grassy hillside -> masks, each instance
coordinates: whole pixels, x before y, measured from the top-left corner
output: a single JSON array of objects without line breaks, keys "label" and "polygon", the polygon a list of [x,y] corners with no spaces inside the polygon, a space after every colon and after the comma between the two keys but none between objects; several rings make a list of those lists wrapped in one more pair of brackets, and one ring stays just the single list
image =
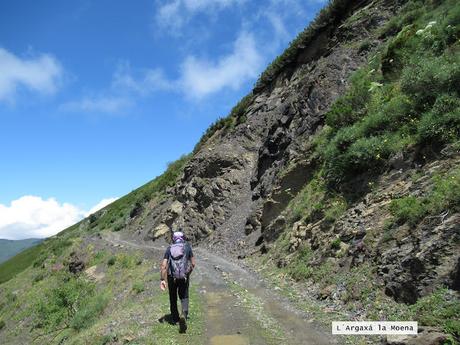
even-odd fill
[{"label": "grassy hillside", "polygon": [[[195,286],[191,286],[191,311],[190,332],[184,336],[177,334],[177,329],[158,322],[168,311],[168,294],[160,292],[158,287],[159,273],[156,264],[145,253],[128,248],[121,249],[110,246],[104,246],[100,243],[76,238],[58,255],[50,255],[38,266],[28,268],[14,278],[0,285],[0,337],[2,344],[16,344],[20,343],[35,344],[41,343],[52,344],[117,344],[121,343],[152,344],[168,343],[181,340],[190,343],[199,344],[203,330],[201,308]],[[70,264],[80,260],[86,264],[84,271],[77,273],[69,273]]]},{"label": "grassy hillside", "polygon": [[7,281],[27,268],[31,266],[38,267],[46,260],[51,257],[59,257],[66,248],[72,245],[73,241],[88,234],[92,234],[103,231],[118,231],[122,229],[133,214],[134,210],[143,208],[151,199],[161,199],[164,195],[166,188],[172,186],[180,174],[190,156],[184,156],[176,161],[169,164],[167,169],[163,174],[158,177],[121,198],[84,220],[64,230],[57,235],[47,239],[43,242],[18,254],[7,261],[0,264],[0,284]]},{"label": "grassy hillside", "polygon": [[[0,337],[2,343],[53,343],[90,344],[127,343],[135,333],[135,338],[145,344],[153,344],[178,336],[155,322],[166,312],[167,295],[157,293],[158,272],[156,267],[142,252],[105,245],[98,238],[106,233],[121,230],[139,209],[145,208],[150,201],[164,199],[166,190],[175,183],[188,159],[185,155],[169,165],[165,173],[89,217],[33,247],[27,249],[0,265]],[[192,314],[195,318],[191,325],[192,330],[186,337],[195,344],[202,330],[199,301],[193,286],[191,300],[194,307]],[[75,273],[69,273],[76,266]],[[79,271],[89,268],[85,273]]]},{"label": "grassy hillside", "polygon": [[34,245],[38,244],[41,240],[40,239],[36,239],[30,238],[32,239],[16,240],[10,240],[0,239],[0,264],[18,253],[23,250]]}]

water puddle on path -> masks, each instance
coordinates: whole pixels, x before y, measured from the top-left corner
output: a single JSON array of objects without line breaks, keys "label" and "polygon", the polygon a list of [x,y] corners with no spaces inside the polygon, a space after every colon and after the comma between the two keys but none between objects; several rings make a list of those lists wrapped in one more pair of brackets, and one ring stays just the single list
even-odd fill
[{"label": "water puddle on path", "polygon": [[219,336],[215,336],[210,339],[210,345],[249,345],[249,340],[245,337],[238,335],[223,335]]},{"label": "water puddle on path", "polygon": [[242,308],[236,303],[238,302],[229,290],[221,290],[217,291],[207,292],[205,296],[206,302],[206,321],[206,331],[208,339],[207,345],[262,345],[267,344],[262,334],[263,330],[257,327]]}]

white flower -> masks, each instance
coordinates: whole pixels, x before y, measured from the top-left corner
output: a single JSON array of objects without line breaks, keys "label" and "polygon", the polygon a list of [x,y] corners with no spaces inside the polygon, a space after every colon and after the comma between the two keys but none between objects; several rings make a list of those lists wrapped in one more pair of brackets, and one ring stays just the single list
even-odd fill
[{"label": "white flower", "polygon": [[376,89],[376,88],[384,86],[383,85],[383,84],[376,82],[371,82],[371,86],[368,91],[371,92]]}]

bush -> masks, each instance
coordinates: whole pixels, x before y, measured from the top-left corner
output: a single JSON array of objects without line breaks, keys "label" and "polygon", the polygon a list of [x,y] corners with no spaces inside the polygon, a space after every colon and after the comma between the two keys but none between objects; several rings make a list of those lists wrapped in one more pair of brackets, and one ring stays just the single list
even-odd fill
[{"label": "bush", "polygon": [[1,330],[5,327],[5,323],[4,320],[0,319],[0,330]]},{"label": "bush", "polygon": [[433,190],[428,197],[429,203],[429,210],[431,214],[437,214],[444,211],[448,209],[452,209],[457,213],[460,209],[460,168],[458,168],[445,175],[441,176],[434,176],[434,186]]},{"label": "bush", "polygon": [[415,62],[409,65],[403,69],[401,79],[401,90],[415,101],[415,106],[420,110],[424,111],[429,110],[436,100],[439,95],[448,93],[453,94],[458,94],[460,82],[460,64],[458,61],[459,57],[455,58],[445,55],[438,57],[429,57],[423,56],[415,59]]},{"label": "bush", "polygon": [[88,299],[83,303],[81,304],[80,309],[77,310],[70,323],[70,327],[78,331],[79,330],[87,328],[94,323],[95,320],[100,316],[107,305],[110,299],[109,295],[102,294],[98,294]]},{"label": "bush", "polygon": [[297,254],[293,261],[290,262],[287,268],[288,273],[294,280],[298,281],[305,280],[309,278],[313,275],[313,268],[308,264],[311,259],[313,254],[310,248],[306,247],[300,247]]},{"label": "bush", "polygon": [[369,91],[371,84],[370,74],[368,69],[361,69],[354,73],[350,79],[350,88],[344,95],[336,100],[329,111],[326,115],[326,124],[333,128],[338,129],[352,124],[366,115],[366,110],[365,106],[371,96]]},{"label": "bush", "polygon": [[460,101],[458,97],[454,95],[445,94],[438,97],[432,109],[423,115],[417,129],[418,139],[420,143],[424,144],[432,142],[443,143],[447,143],[455,141],[460,137]]},{"label": "bush", "polygon": [[33,268],[42,267],[48,256],[47,253],[42,253],[33,263]]},{"label": "bush", "polygon": [[38,300],[34,306],[35,316],[35,327],[44,329],[47,331],[53,331],[63,327],[69,327],[73,324],[73,320],[76,316],[81,317],[80,311],[90,304],[95,293],[95,285],[83,279],[72,275],[68,273],[62,273],[56,277],[57,280],[53,287],[45,291],[42,296]]},{"label": "bush", "polygon": [[107,254],[108,253],[104,250],[99,250],[101,251],[97,251],[93,258],[92,263],[92,265],[94,265],[102,262]]},{"label": "bush", "polygon": [[430,214],[437,215],[452,208],[457,213],[460,209],[460,169],[456,168],[449,173],[442,176],[435,176],[433,179],[434,185],[432,190],[427,196],[419,198],[412,196],[405,197],[393,200],[390,204],[390,211],[398,224],[403,224],[407,222],[409,225],[414,226],[424,217]]},{"label": "bush", "polygon": [[36,274],[33,278],[33,283],[35,283],[39,282],[43,280],[45,276],[43,272],[40,272]]},{"label": "bush", "polygon": [[413,196],[409,196],[398,199],[392,200],[390,204],[390,211],[398,224],[403,224],[407,222],[410,226],[414,226],[427,214],[426,206],[423,201]]},{"label": "bush", "polygon": [[442,327],[447,332],[456,336],[456,337],[460,336],[460,322],[458,319],[458,315],[460,315],[460,304],[458,298],[449,290],[445,288],[442,288],[429,295],[418,300],[415,304],[411,306],[411,310],[420,324],[428,326]]},{"label": "bush", "polygon": [[[329,223],[333,223],[346,211],[347,207],[347,203],[345,199],[343,198],[337,198],[339,197],[332,199],[333,200],[329,203],[324,212],[324,217],[325,221]],[[340,243],[340,238],[339,240],[339,245]]]},{"label": "bush", "polygon": [[113,266],[114,265],[116,261],[116,257],[114,256],[113,256],[109,258],[107,262],[108,267],[109,266]]},{"label": "bush", "polygon": [[409,97],[400,93],[399,90],[393,90],[387,95],[383,95],[374,101],[371,105],[372,109],[370,109],[369,114],[358,125],[363,136],[371,136],[380,135],[390,131],[397,131],[405,124],[413,120],[415,116],[412,110],[413,106]]},{"label": "bush", "polygon": [[113,226],[112,231],[115,232],[121,231],[124,227],[124,226],[123,222],[119,222],[117,223]]},{"label": "bush", "polygon": [[50,248],[53,254],[57,256],[60,256],[66,248],[72,245],[72,240],[67,238],[57,237],[51,242],[50,243]]},{"label": "bush", "polygon": [[142,293],[145,289],[144,283],[142,282],[137,282],[133,284],[132,290],[137,294]]},{"label": "bush", "polygon": [[340,245],[341,241],[340,238],[336,237],[338,238],[336,238],[332,241],[330,245],[331,249],[335,249],[336,250],[340,249]]},{"label": "bush", "polygon": [[[324,159],[326,175],[332,184],[337,184],[344,180],[364,172],[379,172],[385,165],[386,159],[398,149],[399,141],[399,137],[386,135],[366,137],[362,137],[351,143],[351,137],[348,141],[342,142],[339,134],[324,151]],[[359,137],[356,133],[361,130],[354,127],[343,129],[341,133],[346,133],[352,137]]]},{"label": "bush", "polygon": [[122,268],[130,268],[134,267],[137,263],[137,259],[138,259],[136,256],[124,253],[122,253],[117,255],[117,260]]},{"label": "bush", "polygon": [[309,221],[314,221],[314,219],[318,218],[322,211],[324,206],[323,203],[326,191],[324,183],[318,175],[310,181],[298,194],[290,203],[289,206],[288,220],[292,223],[301,219],[305,219]]}]

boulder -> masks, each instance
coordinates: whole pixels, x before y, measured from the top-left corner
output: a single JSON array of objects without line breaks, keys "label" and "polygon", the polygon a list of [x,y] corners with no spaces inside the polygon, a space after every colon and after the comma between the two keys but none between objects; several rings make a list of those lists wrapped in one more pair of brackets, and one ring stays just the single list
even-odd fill
[{"label": "boulder", "polygon": [[174,214],[179,215],[182,213],[183,209],[183,205],[182,203],[178,201],[174,201],[171,205],[169,211]]},{"label": "boulder", "polygon": [[153,239],[156,240],[161,237],[164,236],[170,232],[170,229],[166,224],[162,223],[155,228],[153,232]]}]

